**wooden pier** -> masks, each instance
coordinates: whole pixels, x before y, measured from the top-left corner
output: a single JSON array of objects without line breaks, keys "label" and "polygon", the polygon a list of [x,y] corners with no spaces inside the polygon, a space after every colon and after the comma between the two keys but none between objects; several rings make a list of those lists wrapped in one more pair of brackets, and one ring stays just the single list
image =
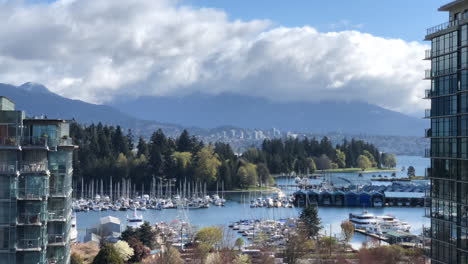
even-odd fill
[{"label": "wooden pier", "polygon": [[372,233],[370,233],[363,229],[355,229],[355,232],[374,238],[381,241],[388,242],[388,238],[384,236],[382,236]]}]

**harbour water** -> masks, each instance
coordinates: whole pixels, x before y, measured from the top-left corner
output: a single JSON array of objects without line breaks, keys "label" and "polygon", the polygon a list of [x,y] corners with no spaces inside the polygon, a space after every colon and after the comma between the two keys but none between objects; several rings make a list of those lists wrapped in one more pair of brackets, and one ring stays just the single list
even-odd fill
[{"label": "harbour water", "polygon": [[[190,223],[198,227],[211,226],[223,226],[227,227],[229,223],[243,219],[277,219],[293,217],[297,217],[302,209],[298,208],[250,208],[249,203],[249,194],[226,194],[225,197],[227,201],[224,207],[211,206],[210,208],[188,210],[182,211],[175,209],[141,211],[139,214],[143,214],[144,220],[153,224],[159,222],[169,222],[180,219],[189,220]],[[402,220],[410,223],[412,227],[411,232],[415,234],[420,234],[423,227],[429,225],[428,219],[424,217],[424,208],[396,207],[373,208],[319,207],[318,211],[324,228],[323,232],[329,234],[331,229],[332,234],[340,236],[341,232],[340,225],[342,221],[348,218],[349,213],[361,213],[364,209],[376,215],[381,215],[390,214]],[[131,214],[130,210],[126,212],[118,211],[105,211],[97,212],[77,212],[78,241],[82,241],[87,228],[93,227],[99,222],[99,218],[108,215],[118,217],[125,226],[127,214]],[[429,164],[429,160],[421,157],[403,156],[398,156],[398,168],[412,166],[416,168],[416,175],[423,175],[425,169]],[[352,245],[357,247],[367,240],[365,236],[357,234],[353,238]],[[295,179],[277,179],[278,184],[287,184]],[[401,175],[406,175],[406,172],[397,172]]]}]

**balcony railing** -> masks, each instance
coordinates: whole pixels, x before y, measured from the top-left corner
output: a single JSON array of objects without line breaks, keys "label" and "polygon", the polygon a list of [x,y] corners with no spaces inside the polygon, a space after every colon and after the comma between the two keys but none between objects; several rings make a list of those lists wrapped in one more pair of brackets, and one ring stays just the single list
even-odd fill
[{"label": "balcony railing", "polygon": [[425,109],[425,118],[430,118],[431,116],[431,109]]},{"label": "balcony railing", "polygon": [[427,89],[425,90],[425,94],[424,98],[427,99],[431,98],[432,94],[433,94],[431,90],[432,89]]},{"label": "balcony railing", "polygon": [[35,249],[40,250],[42,246],[44,246],[45,243],[44,242],[41,238],[35,238],[33,239],[18,239],[17,242],[17,249],[24,249],[22,250],[30,249],[28,250]]},{"label": "balcony railing", "polygon": [[425,59],[429,59],[433,56],[432,55],[431,49],[429,49],[425,51]]},{"label": "balcony railing", "polygon": [[22,173],[29,173],[46,172],[48,169],[48,163],[44,161],[36,162],[28,161],[24,161],[20,169]]},{"label": "balcony railing", "polygon": [[72,186],[70,185],[65,185],[67,186],[62,185],[60,186],[50,186],[50,190],[49,192],[50,196],[64,196],[68,195],[71,191],[72,190]]},{"label": "balcony railing", "polygon": [[430,158],[431,156],[431,152],[432,154],[431,149],[425,149],[425,156],[426,158]]},{"label": "balcony railing", "polygon": [[66,137],[68,138],[60,138],[59,141],[59,146],[73,146],[73,142],[72,138]]},{"label": "balcony railing", "polygon": [[11,147],[14,146],[18,146],[20,141],[18,137],[0,137],[0,147],[3,146]]},{"label": "balcony railing", "polygon": [[64,208],[66,209],[52,210],[48,210],[48,220],[51,221],[64,221],[68,219],[71,215],[71,210],[68,208]]},{"label": "balcony railing", "polygon": [[47,188],[49,187],[43,187],[39,186],[36,188],[18,188],[18,198],[21,199],[27,199],[25,200],[32,199],[41,199],[48,196],[49,189]]},{"label": "balcony railing", "polygon": [[432,129],[430,128],[426,129],[425,130],[425,137],[428,138],[432,137]]},{"label": "balcony railing", "polygon": [[31,225],[37,225],[42,223],[40,222],[43,222],[47,220],[47,214],[43,213],[26,213],[22,214],[19,214],[18,217],[18,224]]},{"label": "balcony railing", "polygon": [[16,173],[18,170],[18,162],[14,161],[0,161],[0,173]]},{"label": "balcony railing", "polygon": [[53,147],[57,146],[57,139],[48,137],[49,136],[31,136],[27,137],[23,137],[21,143],[22,146],[31,147]]},{"label": "balcony railing", "polygon": [[61,234],[48,234],[48,242],[49,244],[66,243],[68,238],[68,233],[63,233]]},{"label": "balcony railing", "polygon": [[462,22],[466,22],[468,16],[467,14],[463,14],[460,19],[447,22],[437,25],[427,29],[427,35],[435,34],[436,33],[450,28],[455,27],[462,23]]},{"label": "balcony railing", "polygon": [[425,70],[425,79],[430,79],[432,76],[432,71],[430,69],[426,69],[428,70]]}]

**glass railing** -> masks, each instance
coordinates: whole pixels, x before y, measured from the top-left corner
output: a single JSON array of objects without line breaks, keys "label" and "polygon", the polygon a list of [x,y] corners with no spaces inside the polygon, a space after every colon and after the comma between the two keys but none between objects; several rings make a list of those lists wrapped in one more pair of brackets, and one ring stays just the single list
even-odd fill
[{"label": "glass railing", "polygon": [[68,138],[60,138],[59,141],[59,146],[71,146],[73,145],[73,141],[72,138],[66,137]]},{"label": "glass railing", "polygon": [[430,79],[432,77],[432,73],[430,69],[426,69],[428,70],[425,70],[425,79]]},{"label": "glass railing", "polygon": [[66,220],[71,217],[71,212],[70,208],[66,208],[64,209],[50,210],[49,208],[48,213],[48,220],[51,221],[62,221]]},{"label": "glass railing", "polygon": [[47,214],[43,213],[20,213],[18,216],[18,221],[17,219],[18,224],[23,224],[28,225],[39,224],[47,220]]},{"label": "glass railing", "polygon": [[50,186],[50,189],[49,194],[52,196],[65,196],[69,194],[72,189],[71,185],[63,186],[64,185],[60,186]]},{"label": "glass railing", "polygon": [[430,128],[426,129],[425,130],[425,137],[428,138],[432,137],[432,129]]},{"label": "glass railing", "polygon": [[27,137],[23,137],[21,141],[21,145],[24,146],[47,147],[53,147],[57,146],[57,139],[53,138],[50,138],[46,136],[29,136]]},{"label": "glass railing", "polygon": [[3,146],[18,146],[20,141],[18,137],[0,137],[0,147]]},{"label": "glass railing", "polygon": [[431,49],[427,49],[429,50],[425,50],[425,59],[429,59],[433,56],[432,55]]},{"label": "glass railing", "polygon": [[38,199],[49,196],[48,195],[49,191],[48,187],[45,187],[39,186],[35,188],[18,188],[17,191],[18,198],[23,199]]},{"label": "glass railing", "polygon": [[427,29],[427,35],[435,34],[436,33],[459,25],[463,22],[466,22],[468,16],[467,14],[463,14],[460,19],[447,22],[437,25]]},{"label": "glass railing", "polygon": [[49,244],[60,243],[66,243],[68,239],[68,233],[64,233],[60,234],[48,234],[48,242]]},{"label": "glass railing", "polygon": [[431,109],[425,109],[425,118],[430,118],[431,116]]},{"label": "glass railing", "polygon": [[14,161],[0,161],[0,173],[16,173],[18,170],[18,162]]},{"label": "glass railing", "polygon": [[36,162],[32,161],[24,161],[21,166],[20,169],[22,173],[29,173],[40,172],[44,172],[48,170],[48,163],[45,161]]},{"label": "glass railing", "polygon": [[427,99],[431,98],[432,94],[433,94],[431,90],[432,89],[427,89],[425,90],[425,94],[424,98]]},{"label": "glass railing", "polygon": [[430,158],[431,156],[431,152],[432,154],[431,149],[425,149],[425,156],[426,158]]},{"label": "glass railing", "polygon": [[20,249],[39,249],[45,244],[43,240],[39,237],[40,238],[28,239],[18,239],[17,242],[17,248]]}]

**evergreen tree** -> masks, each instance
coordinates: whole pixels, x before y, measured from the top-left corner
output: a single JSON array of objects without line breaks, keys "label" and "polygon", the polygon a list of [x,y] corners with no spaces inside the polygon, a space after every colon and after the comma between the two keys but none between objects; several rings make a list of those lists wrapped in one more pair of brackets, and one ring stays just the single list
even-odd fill
[{"label": "evergreen tree", "polygon": [[100,250],[96,256],[93,260],[92,264],[110,264],[108,263],[117,264],[123,264],[123,261],[118,254],[115,249],[111,244],[107,243],[103,244]]}]

